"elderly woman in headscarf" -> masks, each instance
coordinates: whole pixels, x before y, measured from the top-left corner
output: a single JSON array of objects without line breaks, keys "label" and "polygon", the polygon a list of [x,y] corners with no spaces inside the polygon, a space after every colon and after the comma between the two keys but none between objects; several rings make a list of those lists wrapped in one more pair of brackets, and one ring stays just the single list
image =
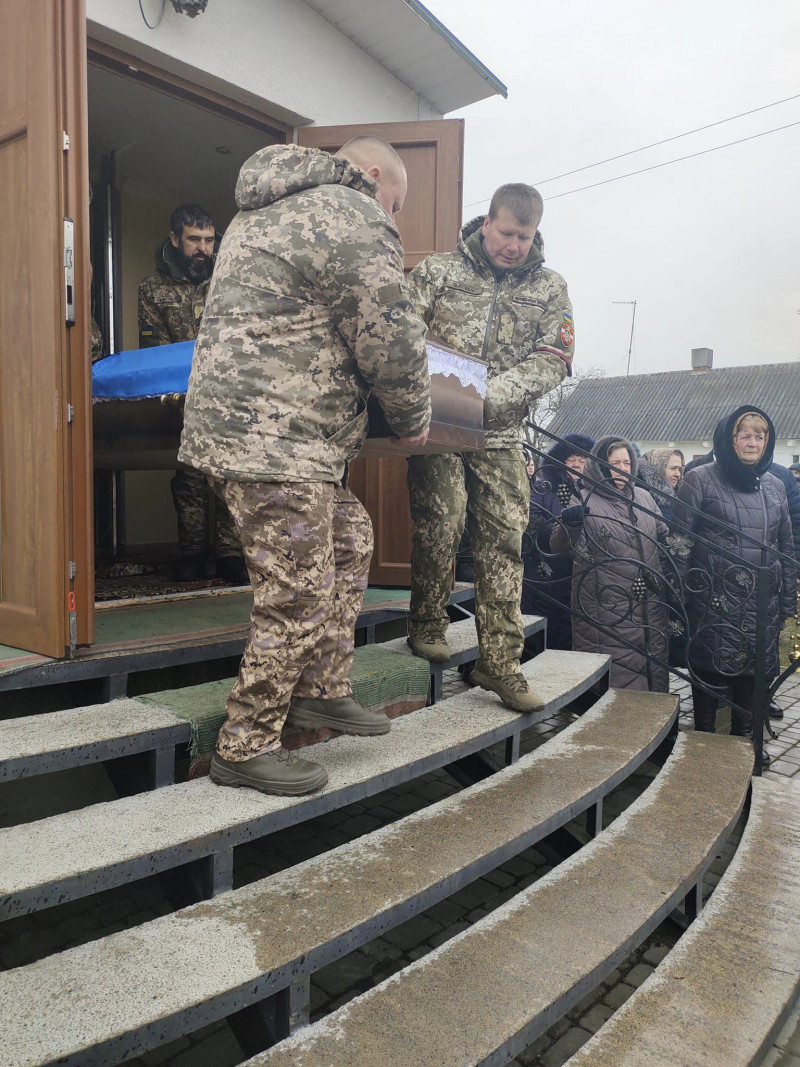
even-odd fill
[{"label": "elderly woman in headscarf", "polygon": [[637,470],[637,458],[629,441],[608,435],[597,442],[583,471],[582,503],[565,509],[552,531],[551,550],[564,551],[572,542],[575,558],[571,593],[573,649],[608,654],[612,657],[611,680],[612,687],[666,692],[668,687],[666,583],[662,575],[659,546],[669,532],[650,493],[633,483]]},{"label": "elderly woman in headscarf", "polygon": [[652,449],[645,453],[639,462],[637,477],[647,485],[661,491],[654,496],[666,521],[671,521],[674,496],[682,476],[685,463],[684,454],[678,449],[666,447]]},{"label": "elderly woman in headscarf", "polygon": [[[796,568],[776,553],[794,557],[792,535],[786,493],[782,482],[769,471],[775,443],[775,428],[766,413],[752,406],[742,406],[718,423],[714,435],[713,461],[688,471],[679,487],[673,515],[678,532],[675,541],[677,559],[689,589],[686,605],[690,628],[687,662],[701,681],[712,687],[730,687],[732,700],[746,710],[731,709],[731,734],[753,737],[752,706],[755,678],[756,637],[759,632],[764,635],[767,680],[779,674],[778,642],[781,626],[796,610]],[[696,730],[714,732],[718,697],[694,684],[692,690]],[[768,546],[767,563],[770,573],[768,606],[763,619],[758,620],[756,575],[762,556],[761,544]],[[714,549],[715,545],[742,561],[739,566]],[[721,520],[738,533],[719,526],[714,520]],[[710,546],[691,537],[698,533]],[[689,512],[687,504],[701,513]]]}]

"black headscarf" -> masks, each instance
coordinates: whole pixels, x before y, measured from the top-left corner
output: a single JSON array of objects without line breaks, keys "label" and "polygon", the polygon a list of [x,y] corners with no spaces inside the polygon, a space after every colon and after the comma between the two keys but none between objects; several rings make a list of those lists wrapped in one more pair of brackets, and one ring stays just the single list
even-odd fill
[{"label": "black headscarf", "polygon": [[[738,408],[725,418],[720,420],[715,429],[713,443],[714,458],[723,477],[735,488],[741,491],[752,492],[759,488],[761,476],[768,471],[772,463],[775,444],[775,432],[773,423],[766,413],[750,404]],[[758,462],[752,465],[744,463],[737,455],[733,446],[734,429],[738,421],[748,413],[761,416],[766,422],[768,427],[768,436],[764,451]]]}]

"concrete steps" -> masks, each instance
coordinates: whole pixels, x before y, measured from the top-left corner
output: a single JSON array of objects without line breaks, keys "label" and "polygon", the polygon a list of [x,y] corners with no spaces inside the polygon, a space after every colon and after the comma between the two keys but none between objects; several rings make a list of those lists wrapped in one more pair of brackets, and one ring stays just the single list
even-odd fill
[{"label": "concrete steps", "polygon": [[189,742],[190,724],[167,711],[132,699],[121,699],[107,703],[71,710],[0,721],[0,782],[38,775],[137,754],[149,753],[152,760],[151,788],[174,782],[174,752],[177,745]]},{"label": "concrete steps", "polygon": [[[478,653],[478,637],[474,617],[449,624],[445,637],[452,652],[449,660],[443,663],[430,663],[431,675],[431,703],[436,703],[442,699],[443,672],[474,661]],[[522,615],[525,640],[540,634],[543,643],[546,630],[546,618],[534,615]],[[384,642],[383,647],[403,654],[414,655],[405,637]]]},{"label": "concrete steps", "polygon": [[733,737],[683,733],[658,778],[623,815],[574,856],[481,921],[378,986],[248,1062],[251,1067],[432,1067],[501,1064],[522,1050],[598,983],[685,897],[737,820],[748,791],[753,759],[751,745]]},{"label": "concrete steps", "polygon": [[[54,772],[79,766],[147,753],[152,763],[144,782],[149,789],[174,782],[174,753],[176,745],[188,743],[192,731],[189,722],[173,713],[169,705],[171,692],[163,692],[163,706],[155,703],[152,697],[141,700],[124,698],[72,710],[22,717],[0,721],[0,782]],[[447,633],[454,654],[449,664],[431,664],[433,703],[441,699],[442,670],[476,659],[477,635],[474,618],[452,623]],[[525,635],[544,634],[546,620],[537,616],[524,616]],[[228,682],[192,687],[185,691],[197,690],[197,700],[202,701],[206,690],[213,692],[215,707],[219,702],[218,689],[227,689]],[[404,638],[382,644],[381,649],[412,655],[409,646]],[[330,738],[332,731],[318,731],[319,739]]]},{"label": "concrete steps", "polygon": [[[678,712],[674,696],[612,691],[560,735],[486,781],[371,834],[263,880],[154,921],[0,975],[0,997],[6,1003],[25,1003],[30,1007],[0,1028],[0,1064],[114,1064],[269,996],[328,963],[428,907],[532,845],[585,810],[602,803],[602,797],[634,771],[665,737]],[[455,700],[450,700],[434,709],[441,716]],[[380,1054],[370,1064],[386,1063]]]},{"label": "concrete steps", "polygon": [[544,711],[523,716],[504,708],[496,696],[477,689],[396,720],[390,734],[376,738],[340,737],[326,743],[322,759],[329,774],[329,784],[321,793],[299,798],[269,797],[250,790],[221,788],[203,778],[0,831],[0,919],[29,913],[191,863],[204,896],[230,889],[234,847],[398,785],[506,739],[511,758],[521,730],[549,716],[607,677],[608,657],[548,650],[524,665],[523,671],[547,702]]},{"label": "concrete steps", "polygon": [[569,1067],[718,1067],[744,1067],[761,1062],[796,1001],[800,978],[800,784],[754,778],[748,822],[736,854],[700,916],[647,981],[569,1062]]}]

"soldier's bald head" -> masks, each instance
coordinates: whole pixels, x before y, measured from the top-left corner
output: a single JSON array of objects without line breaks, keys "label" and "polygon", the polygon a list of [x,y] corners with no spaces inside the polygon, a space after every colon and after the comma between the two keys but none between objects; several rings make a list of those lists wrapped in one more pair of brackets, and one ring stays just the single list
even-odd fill
[{"label": "soldier's bald head", "polygon": [[401,209],[407,192],[407,177],[405,165],[395,149],[385,141],[375,136],[365,135],[351,139],[335,154],[361,169],[378,183],[378,188],[376,197],[391,217]]}]

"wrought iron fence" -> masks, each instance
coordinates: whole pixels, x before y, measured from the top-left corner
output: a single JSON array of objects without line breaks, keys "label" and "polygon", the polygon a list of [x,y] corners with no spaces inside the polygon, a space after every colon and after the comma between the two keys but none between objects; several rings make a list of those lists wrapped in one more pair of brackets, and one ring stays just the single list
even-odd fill
[{"label": "wrought iron fence", "polygon": [[[769,609],[790,567],[793,584],[798,574],[793,556],[681,501],[679,505],[682,523],[665,521],[660,510],[655,512],[609,481],[596,481],[584,472],[579,489],[566,464],[550,457],[541,447],[528,442],[527,449],[566,475],[557,487],[539,478],[532,483],[531,525],[522,545],[526,563],[525,583],[546,611],[547,604],[566,612],[574,625],[585,624],[643,665],[649,689],[669,671],[691,684],[694,692],[706,693],[729,706],[740,725],[751,718],[756,774],[762,773],[764,728],[774,737],[767,711],[779,687],[800,665],[796,644],[788,668],[768,673],[769,661],[777,656],[778,626]],[[590,454],[532,422],[539,445],[563,442],[573,454]],[[646,490],[658,504],[675,505],[676,497],[637,478],[630,482]],[[613,522],[591,521],[593,501],[612,500]],[[558,503],[557,513],[544,504],[554,496]],[[696,555],[704,555],[708,565],[699,567]],[[698,518],[703,532],[689,526]]]}]

